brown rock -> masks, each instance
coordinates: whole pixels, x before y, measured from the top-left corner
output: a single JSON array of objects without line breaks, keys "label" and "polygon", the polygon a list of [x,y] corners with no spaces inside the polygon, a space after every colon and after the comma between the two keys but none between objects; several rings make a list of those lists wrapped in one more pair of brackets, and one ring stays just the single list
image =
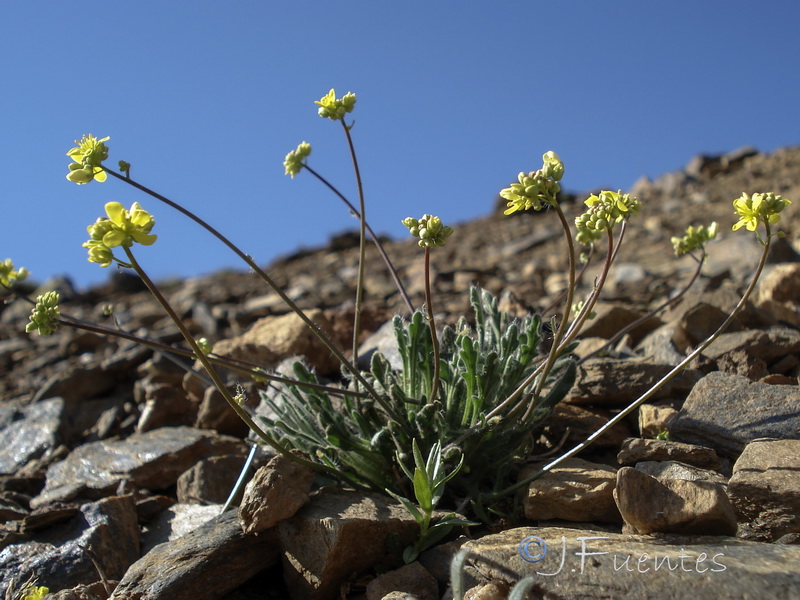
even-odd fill
[{"label": "brown rock", "polygon": [[733,473],[728,486],[728,495],[741,518],[749,522],[747,527],[748,537],[765,541],[773,541],[784,535],[800,532],[800,440],[774,440],[765,439],[754,441],[747,445],[734,466]]},{"label": "brown rock", "polygon": [[[563,401],[578,404],[589,404],[607,406],[624,406],[640,396],[649,389],[673,368],[671,365],[659,365],[642,362],[604,358],[593,358],[581,364],[578,368],[577,380]],[[685,370],[660,389],[652,398],[657,399],[688,393],[701,376],[697,371]]]},{"label": "brown rock", "polygon": [[[578,522],[620,523],[621,518],[614,501],[613,492],[616,481],[616,470],[605,465],[595,464],[578,458],[570,458],[529,485],[527,494],[522,501],[526,518],[533,520],[543,520],[560,519]],[[529,472],[523,471],[519,479],[523,479]]]},{"label": "brown rock", "polygon": [[706,469],[717,470],[721,467],[719,458],[713,449],[684,443],[652,439],[628,438],[623,443],[617,458],[620,465],[632,465],[641,461],[678,461]]},{"label": "brown rock", "polygon": [[[221,356],[241,359],[258,364],[265,368],[272,368],[282,359],[293,356],[303,356],[308,364],[315,368],[320,374],[328,374],[338,370],[339,363],[295,313],[289,313],[278,317],[265,317],[257,321],[242,335],[226,340],[222,340],[214,345],[214,352]],[[322,310],[315,309],[306,312],[307,316],[323,331],[330,331],[331,327]]]},{"label": "brown rock", "polygon": [[345,491],[324,491],[317,495],[293,517],[278,525],[283,552],[284,576],[293,600],[333,600],[338,597],[339,589],[344,582],[381,562],[387,555],[386,542],[391,535],[394,544],[401,548],[414,542],[419,532],[418,524],[402,506],[388,503],[384,497]]},{"label": "brown rock", "polygon": [[648,534],[657,532],[699,535],[734,535],[737,529],[736,518],[732,505],[721,485],[702,481],[689,481],[677,479],[658,480],[630,467],[623,467],[618,471],[614,497],[627,528],[633,533]]},{"label": "brown rock", "polygon": [[796,327],[800,326],[800,263],[788,263],[775,265],[762,277],[758,284],[756,304],[759,308],[768,312],[774,316],[776,320],[792,325]]},{"label": "brown rock", "polygon": [[247,533],[256,533],[273,527],[278,523],[294,515],[309,499],[309,494],[315,473],[308,467],[297,463],[282,455],[276,455],[263,467],[258,470],[252,480],[247,484],[239,512],[243,531]]},{"label": "brown rock", "polygon": [[245,463],[245,459],[239,454],[215,456],[200,460],[177,479],[177,498],[179,503],[224,504],[234,486]]},{"label": "brown rock", "polygon": [[640,406],[638,413],[639,431],[642,437],[647,438],[655,438],[662,432],[667,431],[669,423],[677,416],[678,411],[670,405],[658,405],[645,403]]},{"label": "brown rock", "polygon": [[506,600],[511,587],[507,583],[501,582],[491,582],[482,584],[469,589],[464,596],[464,600]]},{"label": "brown rock", "polygon": [[418,562],[414,562],[400,568],[381,575],[370,582],[367,586],[366,594],[367,600],[384,600],[389,593],[400,592],[405,595],[411,595],[417,600],[439,600],[440,596],[437,582],[429,572]]},{"label": "brown rock", "polygon": [[[610,411],[596,408],[563,403],[556,404],[547,429],[553,439],[562,440],[566,434],[566,444],[575,445],[582,442],[590,435],[594,433],[611,419],[613,415]],[[594,442],[593,447],[598,448],[610,448],[617,449],[624,440],[632,435],[632,431],[625,421],[621,421],[612,427]]]}]

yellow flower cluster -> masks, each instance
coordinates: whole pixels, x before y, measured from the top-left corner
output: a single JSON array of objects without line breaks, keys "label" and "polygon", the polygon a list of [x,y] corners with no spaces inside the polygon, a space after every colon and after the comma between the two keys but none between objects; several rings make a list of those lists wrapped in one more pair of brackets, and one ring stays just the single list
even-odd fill
[{"label": "yellow flower cluster", "polygon": [[412,236],[419,238],[418,245],[429,248],[439,246],[445,246],[447,238],[453,233],[452,227],[444,226],[439,217],[424,214],[419,220],[408,217],[401,222],[409,229]]},{"label": "yellow flower cluster", "polygon": [[144,245],[152,245],[156,240],[157,236],[150,233],[155,223],[154,217],[141,208],[138,202],[134,202],[130,210],[126,210],[119,202],[110,202],[105,205],[105,210],[108,218],[101,217],[93,224],[86,228],[91,238],[82,245],[89,250],[89,261],[98,263],[103,267],[108,267],[114,259],[112,248],[117,247],[130,247],[134,242]]},{"label": "yellow flower cluster", "polygon": [[673,246],[676,258],[693,251],[705,247],[706,242],[716,238],[718,227],[716,222],[712,222],[708,227],[702,226],[695,227],[693,226],[688,227],[683,237],[672,237],[671,242]]},{"label": "yellow flower cluster", "polygon": [[755,193],[751,196],[743,192],[741,197],[733,201],[735,213],[740,219],[733,227],[733,231],[745,226],[748,231],[755,231],[760,222],[769,223],[777,223],[780,218],[779,213],[792,202],[779,195],[772,193]]},{"label": "yellow flower cluster", "polygon": [[610,231],[615,223],[621,222],[640,210],[641,204],[636,198],[620,191],[615,192],[611,191],[602,191],[597,195],[592,194],[584,203],[589,207],[587,211],[575,219],[578,232],[576,239],[579,243],[587,245],[600,238],[604,231]]},{"label": "yellow flower cluster", "polygon": [[353,111],[356,100],[356,95],[349,92],[339,99],[336,98],[334,89],[331,89],[327,95],[323,96],[320,100],[315,102],[319,107],[318,112],[319,116],[333,120],[342,120],[346,114]]},{"label": "yellow flower cluster", "polygon": [[290,151],[286,156],[284,161],[285,173],[293,178],[301,171],[304,165],[304,159],[310,155],[312,149],[310,144],[306,142],[301,142],[295,150]]},{"label": "yellow flower cluster", "polygon": [[29,274],[28,270],[23,267],[17,270],[14,269],[14,265],[11,259],[7,258],[4,262],[0,262],[0,285],[9,288],[17,282],[23,281]]},{"label": "yellow flower cluster", "polygon": [[499,195],[508,201],[508,207],[503,213],[508,215],[521,210],[541,210],[544,204],[555,205],[557,196],[561,188],[558,182],[564,175],[564,166],[557,154],[551,150],[543,154],[543,167],[537,171],[526,173],[520,171],[517,182],[500,191]]},{"label": "yellow flower cluster", "polygon": [[101,183],[107,179],[107,175],[103,169],[101,163],[108,158],[108,148],[104,143],[111,138],[107,137],[98,140],[91,134],[83,136],[80,141],[76,140],[77,147],[71,149],[66,153],[74,162],[69,165],[70,173],[65,177],[76,184],[85,184],[95,180]]}]

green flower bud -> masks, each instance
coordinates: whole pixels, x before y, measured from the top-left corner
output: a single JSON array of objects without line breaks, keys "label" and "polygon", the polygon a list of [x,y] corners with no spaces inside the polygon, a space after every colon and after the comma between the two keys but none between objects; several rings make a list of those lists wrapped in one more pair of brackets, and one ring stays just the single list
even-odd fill
[{"label": "green flower bud", "polygon": [[196,340],[196,342],[202,353],[206,356],[212,352],[213,346],[211,342],[205,337],[201,337]]},{"label": "green flower bud", "polygon": [[696,228],[692,226],[688,227],[683,237],[672,237],[671,241],[676,256],[679,257],[694,250],[704,248],[706,242],[716,238],[718,226],[716,222],[712,222],[708,228],[701,225]]},{"label": "green flower bud", "polygon": [[408,217],[401,222],[409,229],[409,233],[414,237],[420,238],[418,244],[422,247],[429,247],[444,246],[448,237],[453,233],[453,229],[448,226],[444,226],[438,217],[425,214],[418,220],[411,217]]},{"label": "green flower bud", "polygon": [[545,177],[558,181],[564,176],[564,167],[563,163],[555,152],[549,151],[543,155],[543,166],[542,171]]},{"label": "green flower bud", "polygon": [[60,298],[58,292],[51,291],[37,297],[36,304],[31,313],[30,321],[26,327],[26,332],[30,333],[37,330],[40,336],[49,336],[57,330],[59,324],[58,320],[60,316],[59,304]]},{"label": "green flower bud", "polygon": [[310,154],[312,149],[310,144],[306,142],[301,142],[295,150],[290,151],[286,156],[284,161],[285,173],[293,178],[301,171],[304,165],[304,161]]}]

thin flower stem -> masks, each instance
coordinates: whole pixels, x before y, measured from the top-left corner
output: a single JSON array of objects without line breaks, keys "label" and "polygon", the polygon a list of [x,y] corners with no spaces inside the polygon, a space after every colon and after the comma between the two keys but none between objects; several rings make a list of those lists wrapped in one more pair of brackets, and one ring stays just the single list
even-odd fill
[{"label": "thin flower stem", "polygon": [[[409,313],[414,313],[414,307],[401,281],[397,272],[379,238],[366,221],[365,226],[379,254],[383,260],[404,302]],[[342,193],[325,178],[305,163],[302,167],[316,178],[339,198],[347,206],[351,213],[355,218],[360,219],[360,213]]]},{"label": "thin flower stem", "polygon": [[214,368],[210,360],[206,357],[185,325],[169,303],[136,260],[129,247],[124,247],[125,253],[132,267],[142,279],[146,286],[178,328],[197,358],[202,364],[215,386],[230,406],[243,422],[266,443],[291,460],[299,464],[337,476],[337,472],[329,467],[302,458],[288,449],[262,429],[250,416],[244,408],[231,395]]},{"label": "thin flower stem", "polygon": [[625,334],[644,322],[680,300],[694,284],[698,278],[702,270],[706,255],[705,249],[702,249],[702,257],[698,259],[691,255],[698,263],[693,275],[687,284],[674,296],[666,300],[654,309],[622,328],[610,338],[599,348],[581,358],[577,363],[580,364],[595,356],[621,339]]},{"label": "thin flower stem", "polygon": [[[576,271],[575,249],[569,225],[559,204],[556,201],[553,205],[561,223],[567,240],[569,261],[568,268],[568,287],[561,322],[553,333],[552,345],[544,364],[527,378],[511,395],[503,404],[521,397],[526,387],[536,379],[537,371],[541,373],[532,395],[533,401],[529,404],[533,405],[540,395],[546,379],[556,359],[561,348],[561,341],[565,333],[568,324],[575,291]],[[517,410],[516,406],[509,414]],[[529,407],[526,414],[532,409]]]},{"label": "thin flower stem", "polygon": [[[349,390],[307,382],[303,382],[289,378],[268,373],[260,365],[240,359],[219,356],[212,354],[208,354],[208,359],[215,365],[248,374],[252,377],[259,377],[272,382],[320,391],[335,395],[369,397],[368,393]],[[195,353],[189,350],[174,347],[130,333],[118,328],[114,329],[88,322],[61,312],[61,318],[56,320],[61,325],[89,332],[99,336],[106,337],[110,336],[131,341],[164,353],[168,356],[173,355],[182,356],[188,358],[195,358]],[[29,297],[18,293],[4,285],[0,284],[15,298],[23,301],[31,305],[36,305],[35,301]],[[181,363],[175,362],[182,368],[200,377],[198,372]],[[209,383],[214,383],[209,379]]]},{"label": "thin flower stem", "polygon": [[366,223],[365,204],[362,179],[360,175],[360,171],[350,130],[342,117],[341,121],[347,140],[354,169],[357,185],[359,201],[359,260],[354,315],[352,353],[354,366],[358,364],[359,337],[361,326],[361,317],[363,298],[364,278],[366,258]]},{"label": "thin flower stem", "polygon": [[576,276],[576,264],[574,243],[572,237],[569,225],[563,212],[559,204],[555,202],[554,207],[564,230],[565,236],[567,241],[569,262],[568,267],[569,277],[567,295],[565,302],[564,309],[561,321],[557,329],[553,334],[553,339],[551,349],[544,366],[543,373],[539,380],[533,395],[534,399],[538,398],[544,385],[547,375],[556,359],[561,345],[561,340],[565,333],[569,318],[574,297]]},{"label": "thin flower stem", "polygon": [[187,209],[130,178],[117,174],[112,169],[104,168],[108,174],[126,183],[164,203],[186,216],[208,231],[235,253],[240,258],[273,289],[289,308],[294,311],[312,332],[366,390],[369,394],[390,416],[397,418],[397,416],[388,404],[374,389],[366,380],[352,363],[345,358],[343,354],[328,337],[270,277],[264,270],[259,267],[251,257],[243,252],[227,238],[209,224]]},{"label": "thin flower stem", "polygon": [[605,284],[610,267],[615,258],[624,233],[624,229],[621,230],[620,237],[615,247],[612,233],[609,228],[607,231],[608,247],[607,254],[600,274],[587,300],[584,304],[580,312],[570,326],[559,348],[559,352],[563,351],[567,344],[571,343],[580,332],[583,325],[594,307]]},{"label": "thin flower stem", "polygon": [[[258,378],[262,378],[271,382],[320,391],[335,395],[340,395],[369,397],[367,393],[350,391],[324,385],[298,381],[293,379],[267,373],[261,366],[243,360],[219,356],[213,354],[207,355],[210,362],[215,365],[237,371]],[[62,314],[62,318],[58,319],[60,324],[92,333],[101,336],[111,336],[131,341],[164,353],[168,356],[175,355],[191,359],[195,359],[195,353],[189,350],[178,348],[142,337],[117,329],[113,329],[90,323]],[[199,373],[183,363],[175,362],[187,371],[200,377]],[[209,383],[214,383],[209,379]]]},{"label": "thin flower stem", "polygon": [[425,270],[425,289],[427,318],[430,328],[433,351],[434,370],[429,398],[429,402],[434,402],[438,394],[440,370],[440,351],[435,321],[432,299],[430,275],[430,247],[425,247],[424,252],[425,262],[424,266]]},{"label": "thin flower stem", "polygon": [[611,419],[582,442],[578,444],[570,450],[544,466],[540,470],[528,477],[492,496],[489,500],[505,495],[523,487],[557,466],[566,460],[576,455],[590,445],[642,404],[652,397],[655,393],[671,380],[704,351],[724,332],[748,301],[759,279],[767,260],[771,237],[769,221],[765,221],[766,233],[766,241],[762,241],[763,247],[762,254],[750,284],[737,304],[719,328],[704,341],[693,351],[648,390]]}]

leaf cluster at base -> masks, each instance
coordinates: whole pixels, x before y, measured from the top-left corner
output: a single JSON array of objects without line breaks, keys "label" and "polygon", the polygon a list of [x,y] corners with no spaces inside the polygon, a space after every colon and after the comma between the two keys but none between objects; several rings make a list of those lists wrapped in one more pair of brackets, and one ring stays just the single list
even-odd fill
[{"label": "leaf cluster at base", "polygon": [[[382,407],[370,399],[345,393],[339,398],[326,392],[294,386],[278,386],[278,394],[262,393],[272,415],[260,417],[266,430],[283,444],[339,472],[341,480],[354,486],[411,498],[407,473],[415,472],[414,446],[423,457],[441,449],[442,466],[458,472],[446,483],[450,507],[468,499],[478,517],[486,521],[483,499],[494,498],[513,482],[513,478],[533,447],[535,437],[547,422],[554,406],[565,396],[575,379],[576,367],[567,347],[551,368],[540,399],[527,398],[539,381],[535,377],[523,390],[523,402],[510,402],[488,419],[489,415],[525,382],[543,360],[541,318],[535,314],[516,319],[499,310],[497,299],[487,292],[472,287],[469,297],[476,321],[472,328],[462,316],[454,328],[445,327],[440,335],[440,383],[437,398],[431,398],[433,345],[426,318],[418,311],[407,321],[395,316],[393,325],[403,369],[394,369],[382,354],[375,352],[366,377],[393,410],[395,417],[390,417]],[[295,377],[302,382],[317,383],[316,375],[299,362],[293,365]]]}]

